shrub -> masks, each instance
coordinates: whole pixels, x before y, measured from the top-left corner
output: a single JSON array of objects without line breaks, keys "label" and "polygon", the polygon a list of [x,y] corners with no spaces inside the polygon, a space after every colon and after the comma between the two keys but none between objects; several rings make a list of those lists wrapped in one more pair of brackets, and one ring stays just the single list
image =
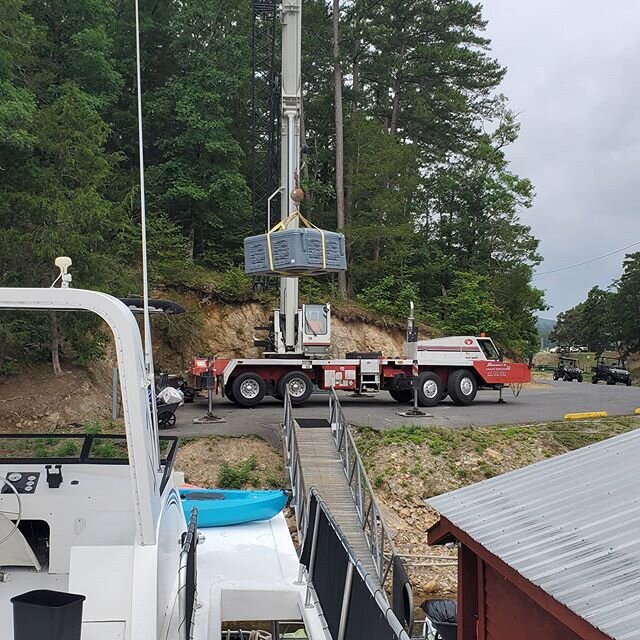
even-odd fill
[{"label": "shrub", "polygon": [[258,480],[255,473],[257,466],[257,460],[254,454],[248,458],[236,464],[231,464],[227,462],[222,463],[218,476],[218,485],[220,488],[233,489],[240,489],[249,484],[253,486],[256,485]]}]

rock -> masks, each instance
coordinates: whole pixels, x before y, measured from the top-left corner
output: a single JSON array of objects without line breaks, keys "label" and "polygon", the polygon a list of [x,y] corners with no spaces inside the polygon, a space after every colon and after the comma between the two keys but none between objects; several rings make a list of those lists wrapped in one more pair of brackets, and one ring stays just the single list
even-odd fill
[{"label": "rock", "polygon": [[498,463],[502,462],[504,458],[503,457],[499,452],[490,448],[486,448],[484,454],[493,461],[497,463]]},{"label": "rock", "polygon": [[433,593],[439,590],[439,586],[435,581],[431,580],[424,584],[422,589],[424,593]]}]

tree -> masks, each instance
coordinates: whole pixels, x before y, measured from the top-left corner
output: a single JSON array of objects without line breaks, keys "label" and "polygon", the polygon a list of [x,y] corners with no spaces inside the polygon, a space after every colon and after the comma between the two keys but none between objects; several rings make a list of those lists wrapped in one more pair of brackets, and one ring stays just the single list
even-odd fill
[{"label": "tree", "polygon": [[[337,229],[343,232],[345,227],[345,204],[344,181],[344,130],[343,107],[343,77],[340,56],[340,0],[333,0],[333,43],[334,77],[335,131],[336,140],[335,144],[336,154],[335,166],[336,186]],[[345,272],[340,272],[338,276],[339,289],[340,295],[346,298],[347,294],[347,282]]]},{"label": "tree", "polygon": [[[209,2],[196,1],[179,6],[171,24],[173,39],[169,46],[177,71],[168,77],[162,87],[153,90],[147,101],[148,109],[154,116],[149,131],[153,144],[151,152],[154,162],[149,168],[150,212],[158,214],[163,213],[181,226],[189,240],[190,258],[215,267],[230,266],[242,256],[242,239],[250,230],[250,196],[246,180],[246,157],[233,132],[233,113],[238,110],[237,98],[243,95],[248,100],[247,84],[249,71],[248,29],[244,34],[238,29],[238,23],[247,25],[247,10],[238,2],[218,2],[216,12]],[[244,64],[238,64],[238,51],[243,51],[247,58]]]},{"label": "tree", "polygon": [[506,320],[503,313],[498,307],[490,290],[488,279],[484,276],[472,273],[456,272],[450,290],[440,300],[443,317],[442,327],[445,333],[451,335],[477,335],[484,333],[499,338],[505,330]]},{"label": "tree", "polygon": [[612,312],[611,317],[615,320],[617,327],[618,348],[621,356],[626,357],[631,353],[640,351],[640,253],[634,253],[625,256],[623,266],[624,270],[620,279],[617,283],[617,293],[611,303]]},{"label": "tree", "polygon": [[566,311],[558,314],[556,326],[549,336],[549,339],[562,347],[566,347],[580,345],[583,343],[583,326],[582,322],[583,310],[583,305],[582,303]]}]

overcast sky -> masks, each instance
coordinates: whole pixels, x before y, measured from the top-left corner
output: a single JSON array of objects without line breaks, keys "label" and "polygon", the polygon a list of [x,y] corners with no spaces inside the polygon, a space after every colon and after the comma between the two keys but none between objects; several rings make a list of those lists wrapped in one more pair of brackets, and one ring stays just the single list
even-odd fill
[{"label": "overcast sky", "polygon": [[[640,241],[640,48],[640,0],[504,0],[482,0],[494,55],[509,70],[501,88],[520,117],[521,129],[520,139],[507,151],[514,171],[533,180],[537,194],[533,208],[521,216],[541,241],[540,250],[544,258],[539,273],[578,263]],[[546,291],[546,300],[552,308],[540,315],[551,317],[583,300],[594,284],[605,288],[621,274],[624,252],[585,266],[536,278],[535,283]]]}]

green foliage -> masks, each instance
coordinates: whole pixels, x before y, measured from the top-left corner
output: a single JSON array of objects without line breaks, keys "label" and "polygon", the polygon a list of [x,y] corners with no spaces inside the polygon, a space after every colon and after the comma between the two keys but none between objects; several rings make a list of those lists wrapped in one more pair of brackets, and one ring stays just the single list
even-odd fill
[{"label": "green foliage", "polygon": [[394,276],[386,276],[377,283],[366,288],[357,297],[358,301],[366,308],[377,313],[393,317],[406,317],[409,310],[410,302],[419,300],[419,294],[416,285],[410,282],[401,280]]},{"label": "green foliage", "polygon": [[590,290],[585,301],[566,311],[559,314],[557,324],[549,338],[561,346],[585,345],[592,351],[599,355],[606,351],[617,351],[623,358],[640,349],[640,323],[637,318],[637,310],[640,306],[640,253],[626,255],[623,266],[624,272],[619,281],[612,283],[610,290],[603,290],[596,286]]},{"label": "green foliage", "polygon": [[79,446],[77,442],[70,440],[66,440],[68,441],[64,441],[57,446],[53,454],[54,457],[70,457],[77,456],[79,452]]},{"label": "green foliage", "polygon": [[244,302],[250,300],[253,294],[253,284],[251,278],[244,273],[244,269],[239,267],[232,267],[223,272],[222,277],[222,281],[217,290],[218,295],[221,300],[227,302]]},{"label": "green foliage", "polygon": [[504,331],[506,322],[503,312],[498,308],[489,286],[488,278],[484,276],[474,273],[457,272],[451,288],[441,300],[442,307],[444,312],[443,327],[446,333],[454,335],[478,335],[483,332],[498,336]]},{"label": "green foliage", "polygon": [[224,461],[220,468],[218,476],[217,483],[220,488],[231,489],[241,489],[247,486],[255,486],[258,482],[256,474],[257,462],[255,455],[253,455],[248,458],[236,464],[231,464]]},{"label": "green foliage", "polygon": [[[498,90],[505,71],[491,55],[480,5],[461,0],[395,0],[379,3],[358,0],[341,4],[342,67],[352,80],[345,87],[345,151],[346,227],[350,295],[372,311],[393,318],[405,318],[409,300],[414,300],[420,321],[442,331],[490,330],[512,354],[527,356],[536,348],[534,313],[544,308],[542,293],[531,285],[532,268],[538,263],[537,241],[519,218],[520,211],[532,205],[533,185],[511,171],[503,149],[517,139],[518,123]],[[0,0],[0,286],[49,286],[54,276],[52,264],[56,255],[71,255],[75,285],[122,295],[141,292],[137,130],[134,70],[133,5],[96,0],[61,0],[53,4],[27,0]],[[271,307],[274,288],[258,294],[242,269],[242,238],[267,221],[251,215],[251,3],[246,0],[193,0],[188,3],[141,4],[148,246],[151,286],[196,292],[230,304],[258,299]],[[307,193],[303,211],[321,228],[336,228],[335,141],[331,15],[326,0],[304,0],[303,67],[305,102],[305,140],[310,150],[300,176]],[[82,365],[102,355],[98,322],[58,315],[59,346],[54,346],[52,317],[34,323],[15,315],[0,325],[0,371],[10,371],[15,360],[49,358],[52,349]],[[198,319],[161,320],[158,332],[173,346],[185,343],[198,327]],[[335,282],[327,278],[302,281],[301,299],[316,302],[335,298]],[[633,279],[630,274],[624,285],[632,301]],[[630,320],[622,330],[629,337],[635,330]]]}]

